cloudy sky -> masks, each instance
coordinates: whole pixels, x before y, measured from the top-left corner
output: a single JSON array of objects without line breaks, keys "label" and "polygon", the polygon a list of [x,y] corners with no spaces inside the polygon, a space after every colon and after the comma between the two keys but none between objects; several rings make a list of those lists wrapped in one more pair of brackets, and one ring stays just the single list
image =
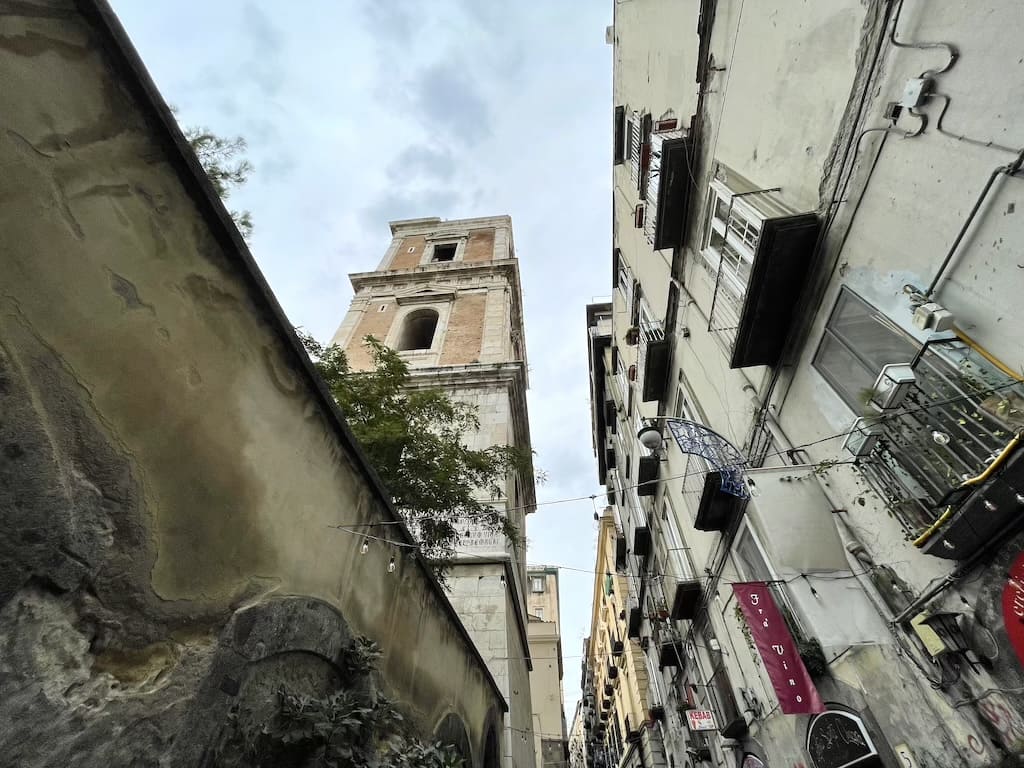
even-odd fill
[{"label": "cloudy sky", "polygon": [[[114,8],[167,101],[177,106],[182,124],[208,126],[219,134],[245,136],[255,171],[247,185],[232,196],[231,207],[251,210],[255,224],[251,250],[291,321],[326,341],[335,331],[352,296],[347,273],[374,270],[389,242],[388,220],[429,216],[448,218],[511,214],[522,275],[531,373],[530,413],[537,463],[550,477],[539,491],[540,502],[598,493],[589,426],[584,305],[610,293],[611,50],[603,41],[613,8],[610,1],[375,0],[280,2],[111,0]],[[543,506],[528,520],[529,562],[592,569],[594,528],[592,501]],[[561,587],[567,718],[578,695],[580,641],[588,629],[592,575],[563,569]]]}]

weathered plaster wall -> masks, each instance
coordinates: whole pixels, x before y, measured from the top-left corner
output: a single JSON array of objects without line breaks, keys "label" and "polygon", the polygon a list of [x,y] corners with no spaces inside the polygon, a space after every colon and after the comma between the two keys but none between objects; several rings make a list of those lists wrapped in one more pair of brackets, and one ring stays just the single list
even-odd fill
[{"label": "weathered plaster wall", "polygon": [[[171,119],[159,99],[152,103],[89,3],[19,3],[0,17],[0,161],[4,178],[0,217],[0,525],[0,747],[10,765],[74,765],[199,764],[231,704],[268,680],[328,686],[341,640],[358,632],[383,646],[382,682],[426,732],[452,712],[466,724],[475,765],[481,765],[488,728],[499,728],[504,702],[440,589],[417,562],[399,556],[397,572],[387,575],[388,559],[401,551],[379,543],[359,557],[360,538],[331,528],[394,519],[375,480],[353,448],[225,214],[193,163],[180,155],[181,139],[161,121]],[[393,525],[377,532],[402,538]]]}]

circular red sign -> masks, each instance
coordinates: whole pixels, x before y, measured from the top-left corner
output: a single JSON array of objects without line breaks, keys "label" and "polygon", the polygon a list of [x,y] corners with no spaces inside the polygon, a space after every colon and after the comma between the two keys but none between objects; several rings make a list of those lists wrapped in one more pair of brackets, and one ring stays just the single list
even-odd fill
[{"label": "circular red sign", "polygon": [[1009,639],[1015,650],[1019,660],[1024,664],[1024,553],[1020,553],[1013,563],[1003,592],[1002,604],[1004,623]]}]

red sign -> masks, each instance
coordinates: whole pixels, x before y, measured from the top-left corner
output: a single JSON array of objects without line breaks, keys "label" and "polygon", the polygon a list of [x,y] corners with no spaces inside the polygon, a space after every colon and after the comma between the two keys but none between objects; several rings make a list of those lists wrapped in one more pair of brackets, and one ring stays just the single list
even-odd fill
[{"label": "red sign", "polygon": [[1024,664],[1024,553],[1021,553],[1013,563],[1003,593],[1002,604],[1004,623],[1008,637],[1016,652],[1019,660]]},{"label": "red sign", "polygon": [[812,714],[825,712],[825,707],[800,657],[794,640],[779,610],[767,585],[763,582],[733,583],[733,589],[750,629],[754,641],[779,700],[782,712],[786,714]]}]

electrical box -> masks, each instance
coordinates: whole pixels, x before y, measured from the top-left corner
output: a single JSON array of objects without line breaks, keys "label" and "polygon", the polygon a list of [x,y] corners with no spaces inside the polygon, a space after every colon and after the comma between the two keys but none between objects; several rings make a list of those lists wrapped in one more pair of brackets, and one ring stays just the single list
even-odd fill
[{"label": "electrical box", "polygon": [[915,78],[907,81],[905,85],[904,91],[899,101],[899,105],[908,108],[915,108],[920,105],[927,93],[930,81],[926,78]]},{"label": "electrical box", "polygon": [[882,432],[882,426],[875,420],[870,420],[862,417],[857,419],[844,442],[844,449],[858,458],[869,455],[876,445]]},{"label": "electrical box", "polygon": [[929,330],[936,332],[951,330],[955,324],[954,314],[935,302],[927,302],[917,307],[914,311],[912,322],[915,327],[920,330]]},{"label": "electrical box", "polygon": [[874,385],[871,403],[883,411],[891,410],[900,406],[910,389],[917,380],[911,364],[890,364],[883,367]]}]

